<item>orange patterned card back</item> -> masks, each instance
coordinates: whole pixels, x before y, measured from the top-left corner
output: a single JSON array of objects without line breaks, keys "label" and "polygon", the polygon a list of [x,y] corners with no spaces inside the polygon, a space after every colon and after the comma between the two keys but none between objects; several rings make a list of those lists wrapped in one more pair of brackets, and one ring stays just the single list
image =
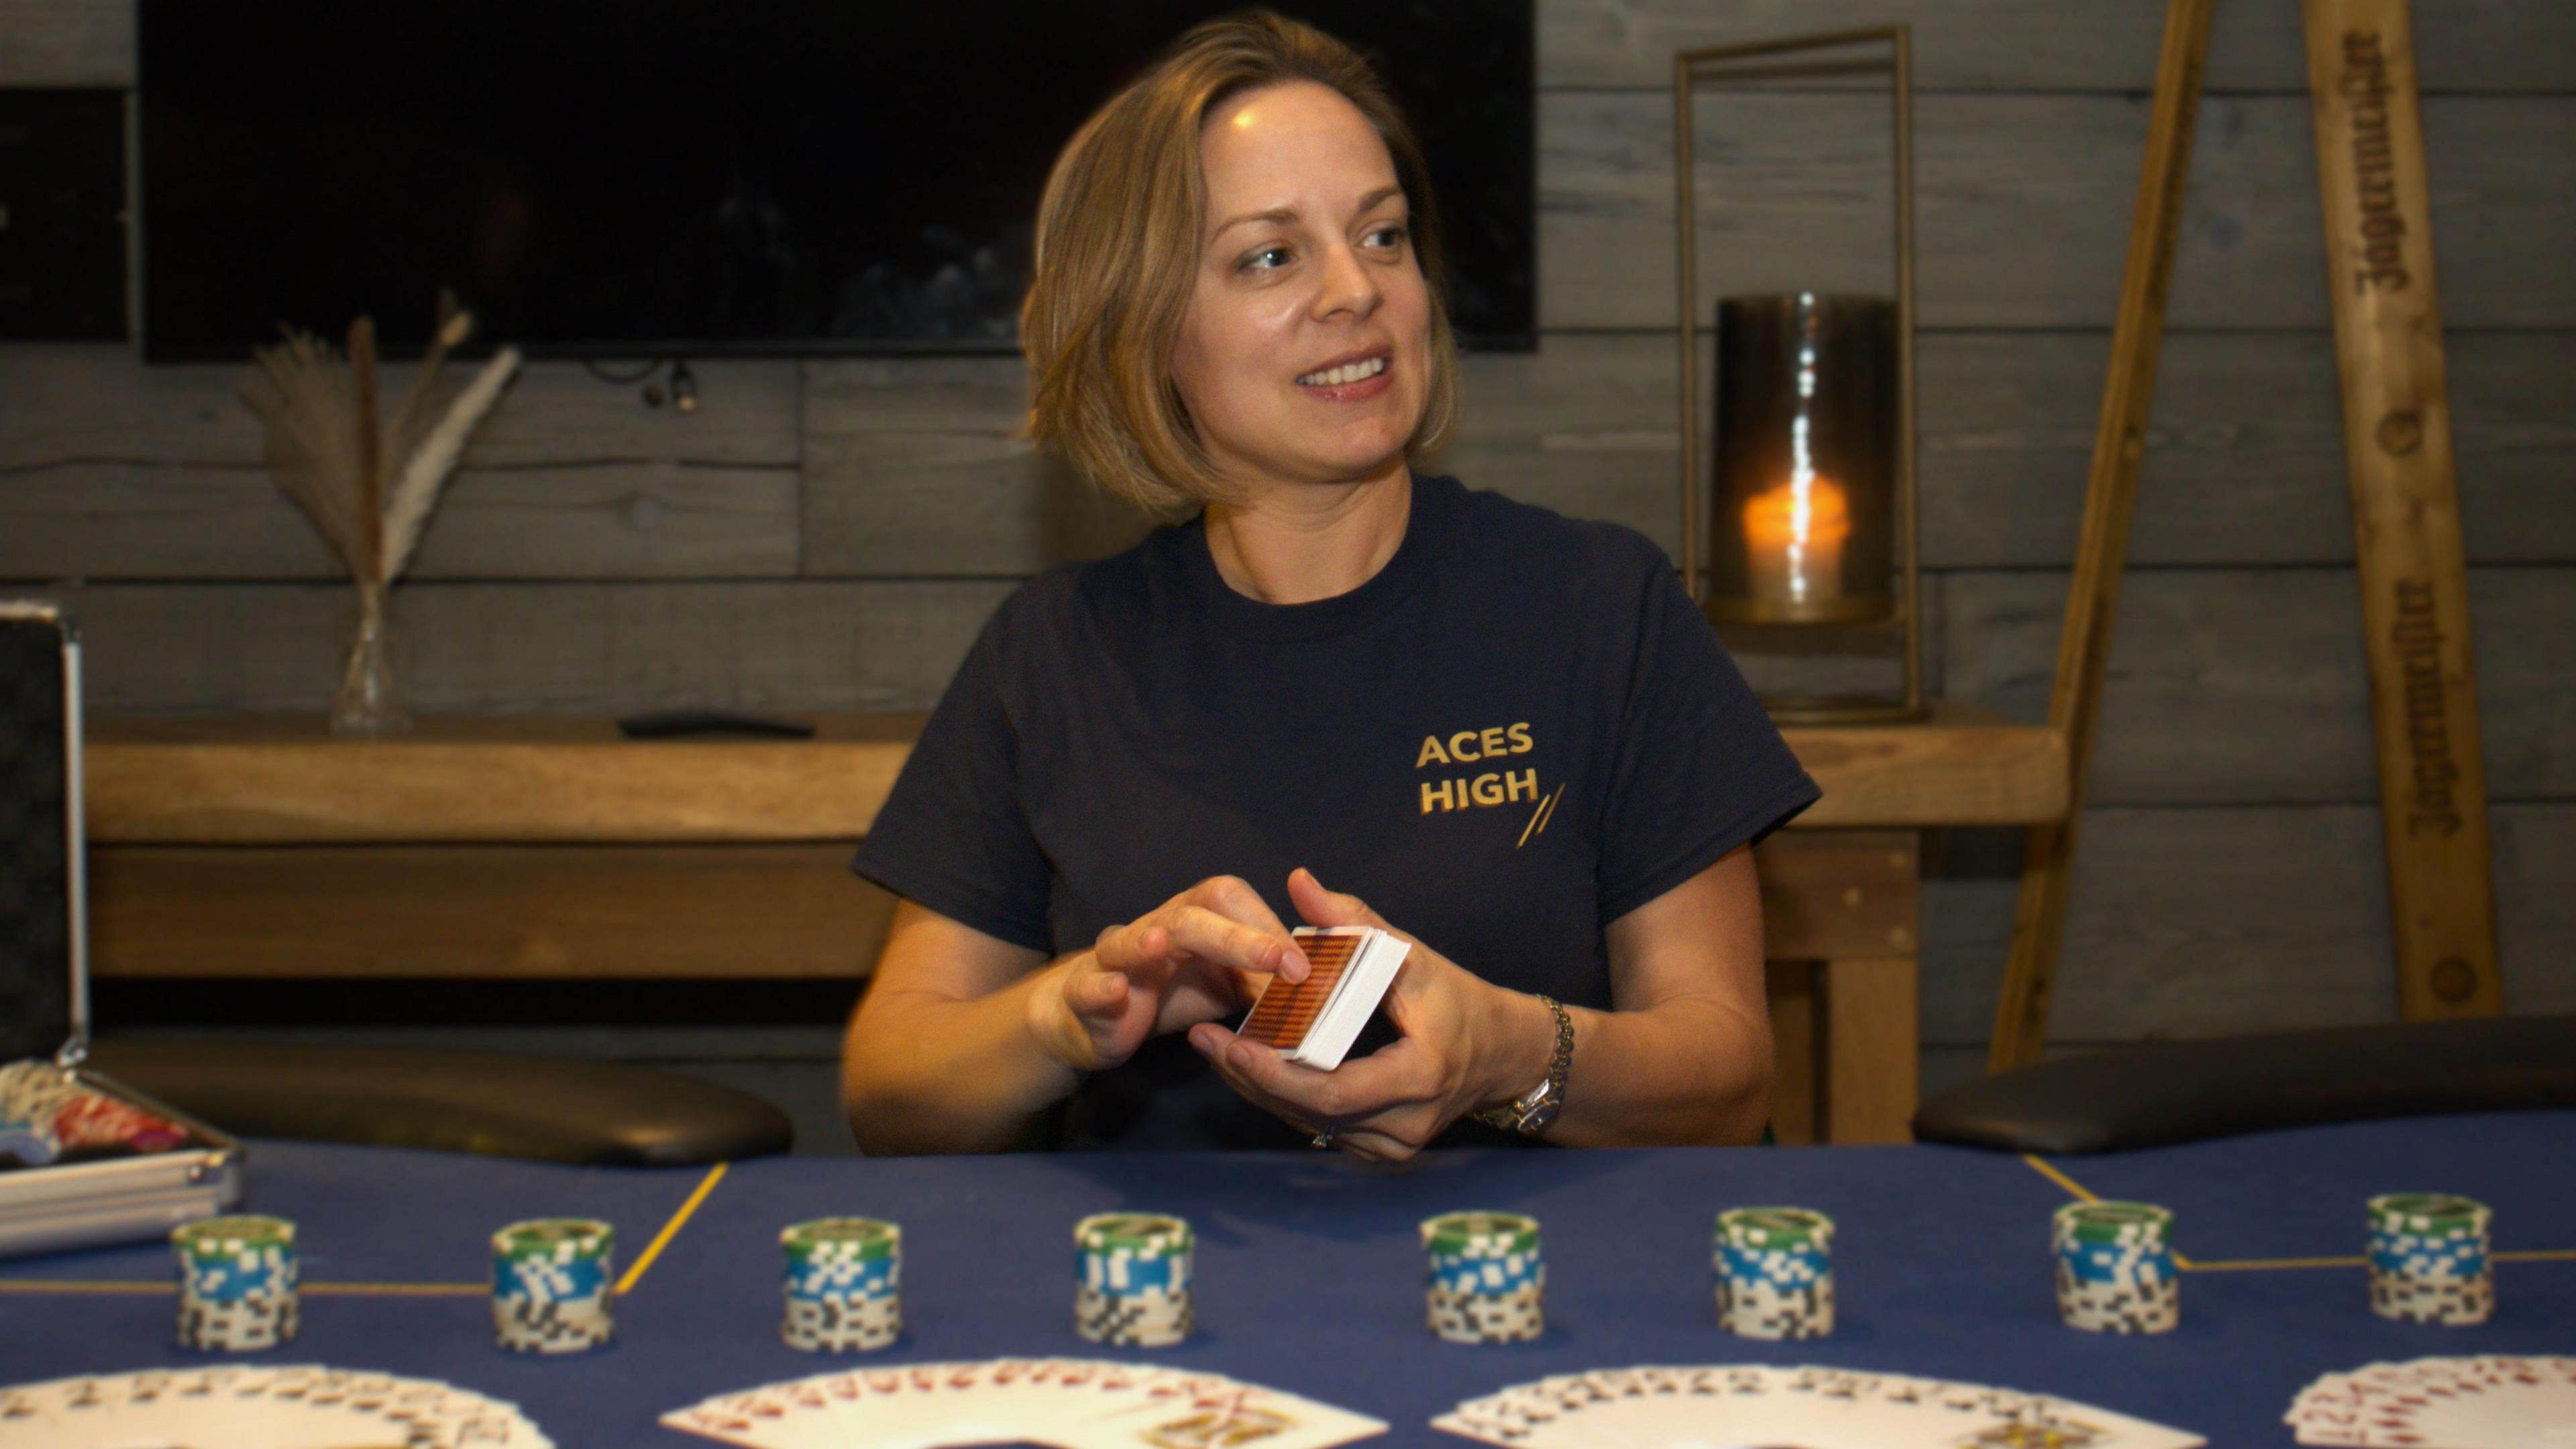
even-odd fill
[{"label": "orange patterned card back", "polygon": [[1295,939],[1313,967],[1306,980],[1294,984],[1275,977],[1269,981],[1238,1035],[1285,1052],[1295,1049],[1320,1014],[1365,938],[1361,935],[1309,935],[1299,931]]}]

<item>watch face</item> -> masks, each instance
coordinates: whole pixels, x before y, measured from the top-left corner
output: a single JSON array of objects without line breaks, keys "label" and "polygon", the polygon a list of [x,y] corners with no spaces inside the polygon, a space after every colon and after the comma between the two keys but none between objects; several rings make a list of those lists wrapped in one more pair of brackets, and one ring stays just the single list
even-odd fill
[{"label": "watch face", "polygon": [[1529,1134],[1536,1134],[1550,1126],[1558,1114],[1560,1102],[1554,1098],[1540,1104],[1525,1114],[1520,1125],[1520,1131]]}]

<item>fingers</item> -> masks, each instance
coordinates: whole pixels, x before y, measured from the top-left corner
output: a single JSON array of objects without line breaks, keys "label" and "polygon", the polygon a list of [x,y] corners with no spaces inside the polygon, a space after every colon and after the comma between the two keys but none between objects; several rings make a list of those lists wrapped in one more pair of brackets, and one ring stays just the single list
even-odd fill
[{"label": "fingers", "polygon": [[[1358,1063],[1347,1062],[1330,1074],[1291,1064],[1259,1043],[1241,1042],[1234,1033],[1211,1023],[1193,1027],[1187,1038],[1238,1093],[1302,1133],[1316,1133],[1329,1123],[1333,1128],[1332,1145],[1367,1161],[1396,1162],[1411,1160],[1445,1124],[1436,1105],[1416,1098],[1372,1106],[1359,1093],[1347,1093],[1336,1081]],[[1262,1081],[1277,1082],[1298,1092],[1294,1097],[1261,1086]]]},{"label": "fingers", "polygon": [[1223,1020],[1243,1012],[1256,1002],[1268,977],[1200,962],[1189,962],[1177,969],[1164,990],[1157,1031],[1185,1030],[1196,1023]]},{"label": "fingers", "polygon": [[1181,898],[1206,907],[1247,925],[1286,936],[1289,931],[1256,890],[1238,876],[1217,876],[1200,882]]},{"label": "fingers", "polygon": [[1292,903],[1307,924],[1319,926],[1359,925],[1393,930],[1389,924],[1358,897],[1326,889],[1310,869],[1299,867],[1287,878]]},{"label": "fingers", "polygon": [[[1361,1118],[1396,1107],[1436,1100],[1444,1084],[1437,1060],[1414,1039],[1407,1038],[1369,1055],[1346,1060],[1324,1078],[1333,1086],[1339,1117]],[[1283,1074],[1300,1070],[1273,1054],[1275,1069]],[[1256,1063],[1246,1074],[1261,1082],[1265,1064]],[[1295,1083],[1292,1077],[1274,1087],[1264,1086],[1268,1090],[1293,1090]]]},{"label": "fingers", "polygon": [[1188,1040],[1240,1094],[1293,1123],[1377,1124],[1384,1118],[1422,1106],[1432,1095],[1422,1090],[1428,1078],[1414,1052],[1405,1051],[1404,1043],[1366,1058],[1349,1060],[1330,1073],[1290,1062],[1265,1044],[1243,1040],[1213,1023],[1192,1028]]},{"label": "fingers", "polygon": [[1309,965],[1290,932],[1260,894],[1238,876],[1216,876],[1203,880],[1169,904],[1193,906],[1248,928],[1264,938],[1275,937],[1281,943],[1276,964],[1266,968],[1270,974],[1278,974],[1293,982],[1304,979]]},{"label": "fingers", "polygon": [[1138,1048],[1152,1026],[1155,1004],[1151,996],[1137,990],[1126,977],[1117,973],[1077,967],[1061,976],[1051,993],[1056,1005],[1050,1010],[1046,993],[1032,998],[1032,1025],[1039,1038],[1058,1059],[1077,1070],[1100,1070],[1122,1062]]},{"label": "fingers", "polygon": [[1191,958],[1244,971],[1278,975],[1290,981],[1303,980],[1309,968],[1306,958],[1284,931],[1248,925],[1200,905],[1175,902],[1132,924],[1110,928],[1099,939],[1094,953],[1104,969],[1132,976],[1151,977]]},{"label": "fingers", "polygon": [[1364,1161],[1379,1163],[1407,1162],[1420,1154],[1421,1147],[1398,1136],[1363,1128],[1339,1130],[1330,1141],[1332,1146]]},{"label": "fingers", "polygon": [[1128,982],[1124,976],[1111,972],[1077,972],[1067,976],[1063,989],[1064,1004],[1079,1016],[1091,1016],[1113,1011],[1123,1003],[1128,993]]}]

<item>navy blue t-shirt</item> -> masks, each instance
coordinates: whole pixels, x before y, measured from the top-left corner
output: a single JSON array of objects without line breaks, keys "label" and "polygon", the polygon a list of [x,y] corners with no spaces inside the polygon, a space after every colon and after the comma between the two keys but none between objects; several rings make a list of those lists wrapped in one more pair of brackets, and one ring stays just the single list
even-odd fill
[{"label": "navy blue t-shirt", "polygon": [[[1389,562],[1354,591],[1308,604],[1272,605],[1237,594],[1215,570],[1200,519],[1162,529],[1122,555],[1036,577],[1000,606],[962,663],[853,863],[858,873],[925,908],[1000,939],[1060,957],[1211,875],[1240,875],[1293,927],[1285,879],[1300,864],[1467,969],[1508,988],[1602,1009],[1612,1005],[1603,927],[1795,815],[1819,796],[1655,545],[1623,525],[1573,520],[1438,476],[1415,476],[1407,531]],[[1297,1146],[1303,1136],[1238,1097],[1178,1035],[1155,1039],[1125,1066],[1089,1076],[1060,1118],[1065,1146]],[[1468,1122],[1455,1140],[1492,1140]]]}]

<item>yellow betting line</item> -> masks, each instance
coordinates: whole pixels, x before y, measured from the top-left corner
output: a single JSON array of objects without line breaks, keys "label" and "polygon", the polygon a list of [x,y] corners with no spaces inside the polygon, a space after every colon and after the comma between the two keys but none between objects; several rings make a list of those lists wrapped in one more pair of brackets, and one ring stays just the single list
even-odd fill
[{"label": "yellow betting line", "polygon": [[[2022,1160],[2036,1171],[2083,1202],[2096,1203],[2103,1201],[2098,1196],[2063,1172],[2035,1154],[2024,1154]],[[2177,1251],[2173,1255],[2176,1268],[2182,1271],[2195,1271],[2201,1266]]]},{"label": "yellow betting line", "polygon": [[[629,1293],[725,1175],[728,1163],[715,1164],[649,1243],[612,1290],[618,1295]],[[178,1290],[175,1281],[155,1282],[96,1280],[0,1279],[0,1294],[141,1295],[173,1294]],[[329,1283],[305,1282],[298,1291],[311,1296],[365,1296],[414,1297],[476,1296],[491,1292],[489,1283]]]},{"label": "yellow betting line", "polygon": [[[2200,1272],[2316,1269],[2365,1267],[2367,1259],[2357,1256],[2201,1261],[2192,1260],[2178,1252],[2173,1255],[2178,1270]],[[2102,1199],[2062,1171],[2035,1154],[2024,1154],[2021,1159],[2030,1167],[2079,1200],[2098,1203]],[[2490,1253],[2491,1261],[2503,1262],[2576,1261],[2576,1249],[2557,1250],[2521,1250]]]},{"label": "yellow betting line", "polygon": [[[2366,1267],[2367,1259],[2360,1256],[2202,1261],[2189,1265],[2195,1272],[2347,1268]],[[2490,1253],[2490,1261],[2509,1262],[2576,1261],[2576,1250],[2517,1250]]]},{"label": "yellow betting line", "polygon": [[2367,1259],[2357,1256],[2345,1257],[2326,1257],[2204,1261],[2188,1265],[2192,1271],[2209,1272],[2342,1268],[2363,1267]]},{"label": "yellow betting line", "polygon": [[2035,1154],[2024,1154],[2021,1159],[2033,1169],[2081,1201],[2090,1203],[2101,1201],[2096,1195],[2058,1169]]},{"label": "yellow betting line", "polygon": [[644,1249],[616,1285],[614,1291],[620,1295],[631,1293],[645,1273],[725,1175],[729,1164],[720,1162],[712,1167],[696,1188]]}]

